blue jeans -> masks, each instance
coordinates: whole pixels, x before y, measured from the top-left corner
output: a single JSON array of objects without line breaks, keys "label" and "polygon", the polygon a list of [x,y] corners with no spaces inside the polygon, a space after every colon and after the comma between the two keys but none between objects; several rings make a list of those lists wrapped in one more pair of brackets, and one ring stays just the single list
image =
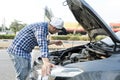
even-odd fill
[{"label": "blue jeans", "polygon": [[27,77],[30,71],[31,67],[31,60],[23,58],[19,56],[12,54],[10,54],[10,58],[11,57],[15,68],[16,74],[16,79],[19,80],[26,80]]}]

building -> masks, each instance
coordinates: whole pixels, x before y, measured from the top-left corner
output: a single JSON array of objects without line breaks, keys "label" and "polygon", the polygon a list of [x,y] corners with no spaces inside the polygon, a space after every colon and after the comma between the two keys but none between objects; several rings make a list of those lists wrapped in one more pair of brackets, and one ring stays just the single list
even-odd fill
[{"label": "building", "polygon": [[64,25],[65,28],[68,33],[71,33],[76,34],[77,33],[86,34],[85,30],[84,30],[80,24],[76,22],[65,22]]},{"label": "building", "polygon": [[116,32],[120,31],[120,23],[110,23],[110,27],[111,26],[113,31]]}]

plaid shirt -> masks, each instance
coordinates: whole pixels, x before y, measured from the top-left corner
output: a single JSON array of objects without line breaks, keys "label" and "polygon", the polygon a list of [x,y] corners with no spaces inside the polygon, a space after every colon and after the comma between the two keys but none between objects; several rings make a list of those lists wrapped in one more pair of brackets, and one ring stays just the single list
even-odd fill
[{"label": "plaid shirt", "polygon": [[48,48],[47,36],[48,34],[48,23],[44,22],[40,23],[37,23],[29,25],[25,27],[18,33],[13,41],[13,42],[9,48],[8,49],[8,53],[11,54],[17,55],[25,58],[30,59],[31,57],[30,53],[32,52],[32,48],[33,50],[35,46],[39,46],[40,48],[40,53],[41,51],[40,57],[49,57]]}]

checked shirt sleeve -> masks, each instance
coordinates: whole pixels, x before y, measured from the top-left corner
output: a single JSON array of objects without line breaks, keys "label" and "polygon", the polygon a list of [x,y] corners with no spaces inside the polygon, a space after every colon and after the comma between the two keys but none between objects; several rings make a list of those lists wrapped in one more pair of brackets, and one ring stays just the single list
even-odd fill
[{"label": "checked shirt sleeve", "polygon": [[39,48],[40,46],[40,50],[41,54],[40,57],[45,57],[43,58],[49,57],[48,46],[47,38],[47,34],[48,32],[46,27],[44,26],[38,26],[36,29],[35,35],[38,43]]}]

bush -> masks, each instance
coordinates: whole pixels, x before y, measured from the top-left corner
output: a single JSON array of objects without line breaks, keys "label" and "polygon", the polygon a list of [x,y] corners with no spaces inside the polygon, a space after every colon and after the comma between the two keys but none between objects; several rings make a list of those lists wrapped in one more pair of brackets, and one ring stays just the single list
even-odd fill
[{"label": "bush", "polygon": [[[50,37],[51,40],[77,40],[86,41],[90,40],[88,36],[86,35],[74,34],[76,35],[70,34],[68,35],[55,35]],[[8,34],[6,35],[0,35],[0,39],[12,39],[16,36],[14,35],[12,35]],[[97,39],[95,40],[100,40],[106,37],[104,36],[99,36],[95,38]]]},{"label": "bush", "polygon": [[69,36],[63,35],[59,35],[57,36],[51,36],[51,40],[67,40],[71,37]]},{"label": "bush", "polygon": [[[76,40],[87,41],[91,39],[86,35],[73,35],[69,34],[71,35],[61,35],[51,36],[51,40]],[[97,39],[95,40],[100,40],[106,37],[104,36],[99,36],[95,38]]]},{"label": "bush", "polygon": [[85,41],[87,41],[91,39],[87,36],[82,36],[81,35],[80,40]]},{"label": "bush", "polygon": [[5,35],[0,35],[0,39],[12,39],[16,36],[15,35],[3,34]]},{"label": "bush", "polygon": [[68,40],[80,40],[80,37],[75,36],[71,36]]},{"label": "bush", "polygon": [[88,36],[82,37],[83,36],[76,34],[78,35],[74,35],[70,34],[68,35],[61,35],[51,36],[51,38],[49,39],[54,40],[83,40],[87,41],[89,39]]}]

